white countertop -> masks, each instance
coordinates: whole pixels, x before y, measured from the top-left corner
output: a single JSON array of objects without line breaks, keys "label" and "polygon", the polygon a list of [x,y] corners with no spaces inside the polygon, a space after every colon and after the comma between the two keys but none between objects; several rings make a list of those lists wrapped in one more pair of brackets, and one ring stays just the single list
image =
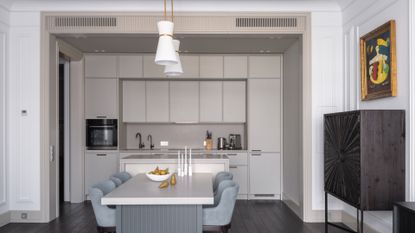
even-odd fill
[{"label": "white countertop", "polygon": [[[177,162],[178,157],[177,154],[133,154],[120,159],[121,164],[122,163],[124,162],[129,163],[134,161],[137,160],[137,162],[151,162],[157,160],[157,161],[172,162]],[[196,155],[192,155],[192,161],[194,162],[204,160],[208,160],[212,162],[214,160],[229,160],[228,156],[224,154],[198,154]]]},{"label": "white countertop", "polygon": [[[177,149],[172,148],[168,149],[161,149],[157,148],[152,150],[148,149],[140,149],[142,150],[136,149],[120,149],[119,152],[122,153],[135,153],[144,154],[148,153],[151,154],[157,153],[155,154],[164,153],[177,153],[179,150],[183,152],[185,148]],[[242,153],[249,152],[246,150],[214,150],[196,149],[192,149],[193,154],[194,153],[201,154],[221,154],[238,153]]]},{"label": "white countertop", "polygon": [[169,185],[169,187],[162,189],[159,188],[160,182],[154,182],[148,179],[145,174],[139,174],[129,180],[101,199],[101,203],[104,205],[206,205],[213,204],[212,174],[208,173],[194,173],[193,176],[177,177],[177,184],[174,186]]}]

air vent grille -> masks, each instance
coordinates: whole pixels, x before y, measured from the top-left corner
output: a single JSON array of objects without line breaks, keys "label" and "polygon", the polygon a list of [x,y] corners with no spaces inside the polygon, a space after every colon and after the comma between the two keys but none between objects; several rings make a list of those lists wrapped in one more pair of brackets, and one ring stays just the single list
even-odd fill
[{"label": "air vent grille", "polygon": [[283,18],[236,18],[236,27],[250,27],[248,28],[257,27],[280,28],[288,28],[297,27],[297,18],[289,18],[285,17]]},{"label": "air vent grille", "polygon": [[54,22],[56,27],[116,27],[117,25],[117,18],[115,17],[56,17]]}]

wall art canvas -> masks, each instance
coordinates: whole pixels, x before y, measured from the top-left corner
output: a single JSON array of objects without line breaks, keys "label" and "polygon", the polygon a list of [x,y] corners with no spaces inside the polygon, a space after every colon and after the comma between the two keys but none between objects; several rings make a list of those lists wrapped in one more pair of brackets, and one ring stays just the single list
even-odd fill
[{"label": "wall art canvas", "polygon": [[361,100],[368,100],[386,97],[395,96],[397,95],[397,86],[396,55],[396,36],[395,21],[392,20],[388,22],[360,38],[361,80]]}]

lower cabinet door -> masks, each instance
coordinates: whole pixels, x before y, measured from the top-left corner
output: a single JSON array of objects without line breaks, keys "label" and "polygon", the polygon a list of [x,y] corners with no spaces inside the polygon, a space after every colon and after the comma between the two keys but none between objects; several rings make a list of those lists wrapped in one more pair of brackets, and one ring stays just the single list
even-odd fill
[{"label": "lower cabinet door", "polygon": [[271,153],[252,152],[250,155],[250,191],[249,193],[251,198],[273,198],[280,199],[281,195],[281,166],[280,153]]},{"label": "lower cabinet door", "polygon": [[239,192],[239,196],[241,197],[245,196],[245,199],[248,192],[248,170],[246,165],[231,165],[229,166],[230,174],[231,172],[234,176],[233,180],[237,183],[239,184],[240,188]]},{"label": "lower cabinet door", "polygon": [[93,185],[102,181],[108,180],[110,176],[117,172],[119,166],[118,157],[118,153],[108,153],[104,152],[100,153],[91,153],[89,152],[85,154],[85,193],[88,194],[89,192],[89,188]]}]

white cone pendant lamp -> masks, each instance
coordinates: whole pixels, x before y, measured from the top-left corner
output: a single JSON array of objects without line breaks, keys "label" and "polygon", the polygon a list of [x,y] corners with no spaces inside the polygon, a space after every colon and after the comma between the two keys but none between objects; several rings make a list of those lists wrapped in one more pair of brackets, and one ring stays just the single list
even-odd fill
[{"label": "white cone pendant lamp", "polygon": [[173,65],[169,65],[165,66],[165,68],[164,72],[166,76],[171,77],[176,77],[181,75],[182,73],[183,75],[183,71],[180,59],[179,54],[180,41],[175,39],[172,41],[175,49],[175,54],[177,58],[178,63]]},{"label": "white cone pendant lamp", "polygon": [[156,53],[155,62],[156,64],[161,65],[174,65],[178,63],[177,54],[176,56],[176,51],[173,44],[173,32],[174,26],[173,22],[165,20],[158,22],[159,39]]}]

